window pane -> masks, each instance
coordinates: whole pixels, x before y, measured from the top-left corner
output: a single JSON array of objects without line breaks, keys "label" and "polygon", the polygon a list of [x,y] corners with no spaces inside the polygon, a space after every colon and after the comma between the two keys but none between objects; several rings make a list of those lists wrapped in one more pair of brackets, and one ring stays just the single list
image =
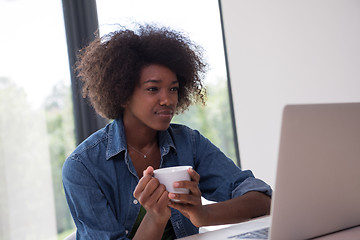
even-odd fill
[{"label": "window pane", "polygon": [[236,162],[236,156],[231,117],[227,81],[226,69],[222,38],[221,24],[218,4],[218,0],[176,0],[172,1],[164,0],[155,0],[151,1],[145,0],[119,1],[117,0],[102,0],[97,2],[98,14],[100,30],[100,34],[103,35],[112,31],[116,30],[119,25],[124,26],[131,25],[132,21],[143,23],[156,23],[182,31],[188,34],[192,40],[199,44],[206,50],[207,60],[210,65],[210,69],[205,80],[208,93],[207,107],[195,106],[191,107],[187,112],[174,118],[173,122],[183,123],[193,128],[198,130],[222,150],[225,154]]},{"label": "window pane", "polygon": [[0,28],[2,32],[0,36],[0,166],[0,239],[58,239],[58,234],[74,227],[67,207],[61,181],[61,168],[65,157],[75,148],[74,130],[67,51],[62,11],[61,1],[37,0],[0,0]]}]

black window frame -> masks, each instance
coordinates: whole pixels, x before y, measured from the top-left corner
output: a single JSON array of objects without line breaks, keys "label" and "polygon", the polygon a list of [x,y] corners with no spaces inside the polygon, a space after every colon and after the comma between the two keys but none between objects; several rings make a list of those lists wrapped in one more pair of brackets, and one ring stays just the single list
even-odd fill
[{"label": "black window frame", "polygon": [[107,124],[107,120],[98,115],[86,99],[82,97],[82,84],[73,68],[76,62],[78,52],[96,37],[98,33],[98,21],[96,4],[96,0],[62,0],[66,36],[67,42],[70,71],[73,103],[73,108],[75,123],[75,127],[76,143],[79,144],[94,132]]}]

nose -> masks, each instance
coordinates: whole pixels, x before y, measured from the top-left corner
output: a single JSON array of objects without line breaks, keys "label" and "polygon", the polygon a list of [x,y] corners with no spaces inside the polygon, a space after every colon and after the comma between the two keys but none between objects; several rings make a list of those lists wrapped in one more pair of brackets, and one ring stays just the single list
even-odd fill
[{"label": "nose", "polygon": [[162,91],[161,91],[159,103],[162,106],[169,106],[174,105],[175,102],[177,98],[177,94],[173,92],[164,90]]}]

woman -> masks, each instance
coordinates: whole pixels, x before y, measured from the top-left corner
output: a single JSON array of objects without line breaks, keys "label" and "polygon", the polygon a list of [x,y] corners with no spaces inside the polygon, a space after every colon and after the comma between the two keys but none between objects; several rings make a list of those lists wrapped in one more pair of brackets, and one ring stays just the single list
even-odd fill
[{"label": "woman", "polygon": [[[203,62],[200,48],[193,43],[185,36],[173,30],[146,25],[140,27],[135,31],[125,29],[113,33],[103,38],[98,38],[81,51],[77,67],[78,73],[83,82],[83,92],[100,116],[115,120],[92,135],[77,147],[63,165],[63,180],[65,192],[69,207],[77,228],[77,239],[174,239],[198,233],[198,227],[209,225],[234,223],[270,213],[271,187],[253,176],[252,171],[242,171],[215,146],[198,132],[182,125],[170,124],[173,115],[184,111],[192,104],[198,102],[205,103],[205,91],[202,80],[207,65]],[[177,182],[174,187],[188,188],[191,194],[179,194],[169,193],[153,176],[153,169],[180,165],[189,165],[193,168],[188,170],[192,181]],[[202,206],[201,196],[218,203]],[[170,199],[180,200],[175,202]]]}]

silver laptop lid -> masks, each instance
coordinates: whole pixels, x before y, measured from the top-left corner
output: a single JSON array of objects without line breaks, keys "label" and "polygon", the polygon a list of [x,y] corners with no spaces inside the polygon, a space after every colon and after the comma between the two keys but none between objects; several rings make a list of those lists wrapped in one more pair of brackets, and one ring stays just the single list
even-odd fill
[{"label": "silver laptop lid", "polygon": [[340,103],[338,104],[291,105],[284,107],[277,173],[272,210],[272,223],[270,231],[271,239],[306,239],[354,226],[360,224],[360,103]]}]

